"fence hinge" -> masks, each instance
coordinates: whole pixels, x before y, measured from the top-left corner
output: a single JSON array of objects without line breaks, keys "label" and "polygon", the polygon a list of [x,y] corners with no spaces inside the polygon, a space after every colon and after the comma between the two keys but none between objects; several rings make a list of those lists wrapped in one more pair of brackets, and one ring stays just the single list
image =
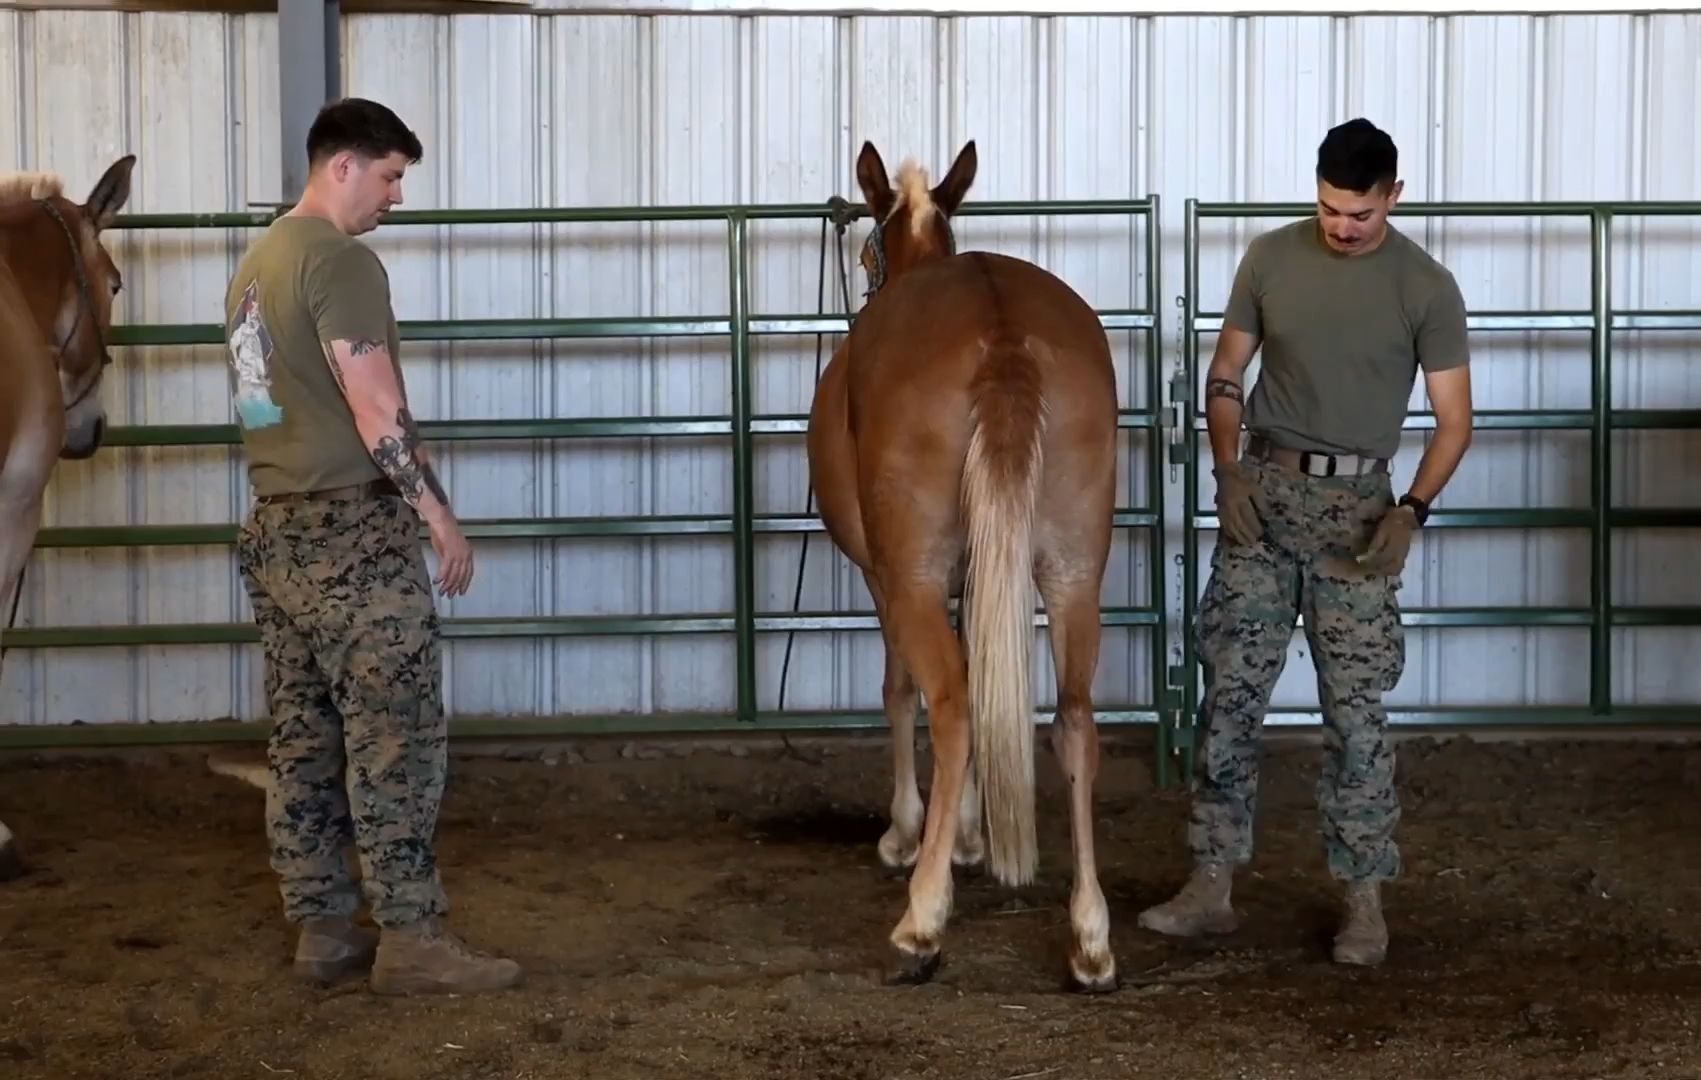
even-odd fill
[{"label": "fence hinge", "polygon": [[1192,441],[1189,430],[1191,397],[1185,370],[1177,370],[1171,377],[1169,384],[1169,398],[1162,426],[1168,433],[1168,463],[1172,466],[1190,463],[1192,456]]}]

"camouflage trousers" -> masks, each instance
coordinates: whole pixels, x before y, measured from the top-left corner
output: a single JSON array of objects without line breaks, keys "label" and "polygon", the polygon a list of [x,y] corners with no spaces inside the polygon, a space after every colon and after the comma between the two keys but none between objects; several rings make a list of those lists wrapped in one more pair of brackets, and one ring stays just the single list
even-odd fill
[{"label": "camouflage trousers", "polygon": [[1405,663],[1405,641],[1397,603],[1398,579],[1361,570],[1351,557],[1365,549],[1379,519],[1394,505],[1387,473],[1319,479],[1279,464],[1246,458],[1241,465],[1252,482],[1265,534],[1249,547],[1220,536],[1198,610],[1198,649],[1204,676],[1197,792],[1189,823],[1189,844],[1196,861],[1238,864],[1251,860],[1261,726],[1275,685],[1285,665],[1297,615],[1302,614],[1315,665],[1324,729],[1324,751],[1316,792],[1324,849],[1331,875],[1340,880],[1385,880],[1398,875],[1401,860],[1393,836],[1400,814],[1382,696],[1397,685]]},{"label": "camouflage trousers", "polygon": [[447,912],[432,843],[447,771],[446,721],[442,707],[439,627],[415,511],[397,496],[257,503],[242,525],[237,547],[241,573],[262,637],[272,729],[268,749],[271,777],[265,819],[274,867],[289,920],[353,914],[360,898],[344,855],[351,842],[358,855],[365,895],[379,927],[397,926]]}]

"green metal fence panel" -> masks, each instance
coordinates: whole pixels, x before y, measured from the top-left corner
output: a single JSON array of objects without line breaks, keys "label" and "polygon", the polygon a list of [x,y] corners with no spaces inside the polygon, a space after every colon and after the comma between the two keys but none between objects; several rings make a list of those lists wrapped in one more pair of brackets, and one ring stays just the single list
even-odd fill
[{"label": "green metal fence panel", "polygon": [[[436,225],[715,221],[725,223],[731,284],[725,316],[441,320],[402,322],[404,340],[477,340],[622,337],[721,337],[729,339],[732,415],[424,422],[421,426],[431,440],[563,439],[617,437],[717,436],[732,439],[734,504],[732,515],[467,520],[464,530],[473,538],[731,535],[734,542],[735,610],[607,617],[457,618],[443,621],[447,638],[732,633],[737,642],[737,708],[734,713],[454,721],[456,736],[864,727],[886,724],[880,711],[763,711],[756,705],[755,636],[759,633],[878,628],[872,615],[847,612],[758,612],[754,600],[754,537],[759,533],[822,531],[818,515],[754,514],[752,464],[756,436],[804,431],[803,414],[757,415],[751,411],[751,340],[758,335],[843,333],[850,323],[845,315],[753,313],[750,306],[750,224],[757,220],[828,219],[834,212],[830,204],[535,208],[393,212],[392,225]],[[1147,627],[1151,632],[1152,702],[1102,704],[1097,716],[1105,723],[1155,723],[1163,741],[1174,727],[1181,700],[1167,692],[1163,481],[1161,344],[1158,197],[1141,199],[971,203],[960,209],[963,216],[1032,216],[1128,215],[1144,221],[1145,303],[1139,308],[1100,309],[1105,329],[1144,334],[1146,408],[1120,410],[1120,427],[1152,433],[1146,458],[1149,505],[1118,509],[1114,524],[1149,534],[1149,605],[1102,608],[1103,625]],[[257,642],[252,624],[211,624],[27,627],[6,634],[7,649]],[[146,726],[0,727],[0,746],[49,746],[262,738],[260,725],[190,723]],[[237,525],[228,523],[44,528],[36,547],[127,547],[234,543]],[[107,444],[116,447],[237,445],[240,437],[234,424],[118,426],[108,431]],[[112,225],[119,229],[249,229],[266,227],[283,209],[258,212],[123,215]],[[218,344],[224,337],[216,323],[115,326],[114,346]]]},{"label": "green metal fence panel", "polygon": [[[1694,410],[1616,410],[1612,408],[1612,332],[1623,330],[1701,330],[1701,311],[1616,311],[1611,300],[1611,223],[1618,217],[1688,216],[1701,214],[1701,202],[1647,201],[1642,202],[1406,203],[1396,206],[1395,217],[1569,217],[1589,221],[1591,254],[1590,307],[1585,311],[1470,312],[1468,327],[1477,332],[1548,330],[1588,331],[1591,347],[1589,410],[1478,411],[1474,422],[1477,429],[1590,431],[1590,510],[1526,508],[1434,510],[1425,528],[1587,528],[1590,535],[1590,605],[1583,608],[1462,608],[1405,610],[1402,621],[1408,626],[1587,626],[1590,631],[1590,699],[1587,707],[1451,707],[1389,708],[1391,723],[1466,727],[1510,724],[1593,724],[1696,721],[1701,713],[1667,706],[1628,706],[1614,700],[1610,634],[1615,626],[1701,626],[1701,608],[1617,607],[1610,598],[1612,528],[1695,525],[1701,522],[1701,512],[1677,509],[1614,509],[1611,504],[1611,434],[1620,429],[1701,429],[1701,413]],[[1202,511],[1193,454],[1207,423],[1197,398],[1200,335],[1221,329],[1223,314],[1199,309],[1199,232],[1202,218],[1299,218],[1316,212],[1313,204],[1212,202],[1190,199],[1184,205],[1183,365],[1172,385],[1174,415],[1187,417],[1170,443],[1170,461],[1184,466],[1182,662],[1171,681],[1183,691],[1182,728],[1170,738],[1183,776],[1192,775],[1199,701],[1195,625],[1200,588],[1198,537],[1201,530],[1216,528],[1216,514]],[[1422,412],[1408,417],[1405,430],[1432,429],[1435,417]]]}]

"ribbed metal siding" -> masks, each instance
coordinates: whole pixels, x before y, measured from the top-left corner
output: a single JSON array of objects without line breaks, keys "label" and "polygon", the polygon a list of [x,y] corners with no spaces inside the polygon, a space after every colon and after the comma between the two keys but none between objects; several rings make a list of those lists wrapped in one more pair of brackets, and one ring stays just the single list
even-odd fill
[{"label": "ribbed metal siding", "polygon": [[[971,199],[1163,196],[1165,304],[1180,291],[1183,199],[1309,199],[1311,155],[1324,127],[1350,114],[1368,113],[1399,139],[1409,200],[1692,198],[1701,190],[1701,155],[1690,118],[1701,105],[1701,18],[1694,16],[1383,18],[985,18],[358,16],[346,20],[346,88],[390,102],[422,133],[428,158],[406,181],[410,207],[803,201],[854,193],[852,156],[871,137],[893,165],[912,152],[940,173],[966,137],[977,139],[982,169]],[[140,153],[132,210],[208,210],[277,198],[275,23],[271,16],[0,13],[0,78],[19,104],[0,113],[0,166],[54,167],[78,190],[127,148]],[[727,269],[719,226],[606,226],[389,231],[378,235],[404,318],[708,313],[726,309]],[[419,413],[443,419],[728,411],[729,366],[720,341],[410,345],[405,360]],[[729,512],[730,452],[708,439],[443,446],[437,453],[463,516]],[[449,698],[460,714],[730,708],[734,695],[731,637],[461,643],[450,646]],[[474,594],[443,606],[458,615],[730,610],[730,540],[621,540],[483,543]],[[49,722],[263,716],[257,656],[249,649],[179,648],[12,653],[0,695],[0,722]],[[247,619],[227,550],[38,551],[20,617],[22,625]],[[1398,702],[1501,703],[1580,701],[1587,695],[1586,631],[1414,631]],[[239,465],[225,450],[119,450],[61,469],[46,517],[54,525],[231,520],[245,501]],[[1433,535],[1414,554],[1403,596],[1409,604],[1587,604],[1586,535]],[[1455,272],[1472,307],[1584,306],[1588,290],[1587,229],[1511,218],[1413,225]],[[1141,302],[1143,236],[1113,219],[967,221],[962,242],[1039,257],[1101,306]],[[1587,505],[1586,433],[1483,433],[1445,495],[1447,506]],[[122,234],[123,321],[212,321],[240,238],[204,234]],[[222,422],[230,417],[218,348],[128,350],[107,398],[114,422]],[[1475,384],[1481,409],[1586,404],[1588,351],[1582,335],[1479,335]],[[1615,236],[1615,302],[1649,308],[1701,306],[1701,234],[1685,221],[1621,224]],[[789,706],[877,706],[883,666],[876,634],[798,635],[788,686]],[[812,311],[817,304],[818,225],[759,224],[752,287],[757,311]],[[1616,403],[1657,408],[1693,403],[1692,337],[1616,337]],[[1682,701],[1701,693],[1683,631],[1622,631],[1615,662],[1621,696]],[[1614,592],[1621,603],[1701,601],[1679,533],[1618,537]],[[1694,438],[1654,433],[1618,437],[1629,453],[1613,482],[1620,503],[1688,505]],[[813,339],[761,340],[756,349],[757,411],[803,411],[814,375]],[[757,512],[801,509],[807,486],[798,438],[759,442]],[[1107,700],[1149,696],[1144,631],[1108,630],[1097,690]],[[802,606],[868,605],[861,579],[815,538]],[[1251,227],[1212,221],[1202,233],[1203,304],[1217,307]],[[799,541],[777,536],[758,545],[758,609],[790,607]],[[1106,604],[1144,603],[1144,544],[1121,540],[1104,594]],[[1276,702],[1315,702],[1310,662],[1298,640]],[[784,637],[764,636],[758,671],[761,703],[773,704]],[[1122,356],[1123,401],[1143,405],[1142,357]],[[1144,500],[1135,437],[1124,503]],[[1409,477],[1422,446],[1414,436],[1399,465]],[[1173,307],[1163,361],[1175,362]]]}]

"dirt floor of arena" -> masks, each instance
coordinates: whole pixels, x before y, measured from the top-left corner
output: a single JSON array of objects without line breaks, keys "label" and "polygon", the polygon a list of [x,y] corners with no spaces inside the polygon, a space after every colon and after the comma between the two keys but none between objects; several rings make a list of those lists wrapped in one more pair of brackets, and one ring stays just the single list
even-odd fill
[{"label": "dirt floor of arena", "polygon": [[1510,1078],[1701,1077],[1701,746],[1640,743],[1403,742],[1400,749],[1406,876],[1388,895],[1392,950],[1381,970],[1344,969],[1328,962],[1334,895],[1321,864],[1312,799],[1314,745],[1271,745],[1265,770],[1258,857],[1236,889],[1243,930],[1219,941],[1179,944],[1137,929],[1134,916],[1181,881],[1184,796],[1152,792],[1146,746],[1106,746],[1097,834],[1123,988],[1094,998],[1060,992],[1069,870],[1065,808],[1050,755],[1042,752],[1044,878],[1016,893],[962,876],[942,970],[924,987],[889,985],[885,936],[903,909],[903,883],[881,871],[874,851],[890,790],[885,740],[689,750],[615,742],[546,747],[540,760],[458,756],[439,838],[456,927],[474,942],[516,956],[529,971],[524,987],[498,996],[416,1000],[375,998],[358,982],[322,990],[295,985],[260,827],[261,793],[205,771],[198,751],[128,759],[12,757],[0,762],[0,817],[18,832],[30,872],[0,887],[0,1074],[12,1080],[79,1077],[502,1078],[977,1078]]}]

